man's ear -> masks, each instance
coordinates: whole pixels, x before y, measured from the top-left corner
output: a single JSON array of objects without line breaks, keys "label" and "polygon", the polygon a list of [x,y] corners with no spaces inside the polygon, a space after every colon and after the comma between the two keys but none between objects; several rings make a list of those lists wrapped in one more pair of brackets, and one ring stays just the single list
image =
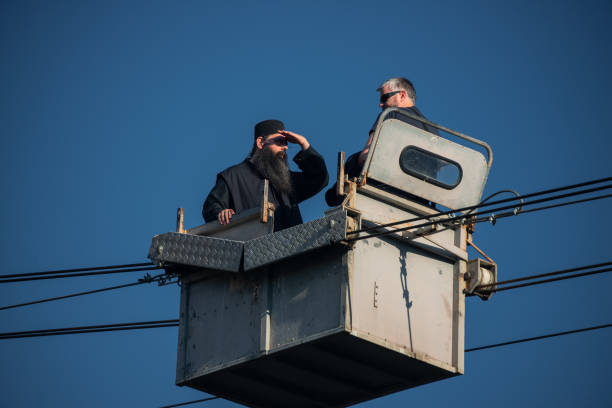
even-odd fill
[{"label": "man's ear", "polygon": [[411,107],[415,105],[411,98],[409,97],[407,91],[403,89],[401,94],[403,99],[405,99],[410,107]]},{"label": "man's ear", "polygon": [[256,144],[258,148],[259,149],[261,150],[263,148],[264,144],[264,138],[261,136],[259,136],[256,140]]}]

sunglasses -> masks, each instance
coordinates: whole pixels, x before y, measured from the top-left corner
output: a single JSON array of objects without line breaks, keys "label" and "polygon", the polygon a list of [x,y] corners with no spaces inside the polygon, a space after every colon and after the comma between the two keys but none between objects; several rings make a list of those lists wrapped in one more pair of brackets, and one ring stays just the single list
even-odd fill
[{"label": "sunglasses", "polygon": [[403,92],[400,90],[398,91],[394,91],[380,95],[380,103],[384,104],[386,103],[388,99],[397,94]]},{"label": "sunglasses", "polygon": [[280,147],[289,145],[288,144],[287,139],[283,136],[279,136],[275,137],[269,137],[269,138],[265,140],[264,145],[275,144],[273,145],[282,146]]}]

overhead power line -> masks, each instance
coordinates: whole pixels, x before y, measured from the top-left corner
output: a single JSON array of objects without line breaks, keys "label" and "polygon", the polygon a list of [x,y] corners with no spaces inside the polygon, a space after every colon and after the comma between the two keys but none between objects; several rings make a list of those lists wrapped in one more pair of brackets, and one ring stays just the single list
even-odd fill
[{"label": "overhead power line", "polygon": [[120,285],[80,292],[54,297],[37,300],[23,303],[0,307],[0,311],[10,309],[54,301],[75,297],[87,295],[124,288],[148,283],[157,282],[161,285],[167,283],[167,280],[171,278],[171,276],[166,274],[162,274],[152,277],[147,274],[136,282]]},{"label": "overhead power line", "polygon": [[[489,291],[492,293],[510,290],[525,287],[541,284],[587,276],[595,275],[612,271],[612,267],[597,269],[602,267],[612,265],[612,261],[597,264],[573,268],[552,272],[527,276],[508,280],[477,287],[480,290],[492,289]],[[523,282],[526,281],[533,281],[509,286],[504,286],[512,283]],[[472,293],[466,296],[474,296]],[[596,270],[587,271],[590,269],[594,269]],[[574,272],[581,272],[572,274]],[[558,276],[560,275],[567,275],[565,276]]]},{"label": "overhead power line", "polygon": [[612,260],[607,262],[600,263],[584,266],[571,268],[558,271],[539,274],[522,277],[499,282],[495,284],[489,285],[484,285],[483,287],[496,285],[500,285],[519,282],[527,280],[535,279],[552,276],[581,271],[586,269],[590,269],[602,267],[612,265]]},{"label": "overhead power line", "polygon": [[[519,339],[503,342],[470,348],[464,350],[465,353],[501,347],[521,343],[540,340],[572,334],[602,329],[612,327],[612,323],[578,329],[542,335],[538,336]],[[217,399],[221,397],[213,397],[205,399],[190,401],[178,404],[163,406],[159,408],[171,408]]]},{"label": "overhead power line", "polygon": [[150,261],[145,263],[138,263],[106,266],[88,267],[56,270],[40,272],[35,272],[20,274],[4,275],[0,275],[0,278],[5,278],[22,277],[29,276],[46,275],[63,273],[82,272],[91,271],[112,269],[129,268],[140,267],[154,265]]},{"label": "overhead power line", "polygon": [[[479,287],[480,290],[490,288],[492,293],[557,281],[598,274],[612,271],[612,267],[608,268],[579,273],[571,275],[535,281],[511,286],[501,287],[508,284],[533,280],[548,277],[572,273],[612,265],[612,261],[567,269],[559,271],[527,276],[499,282]],[[28,302],[0,307],[0,311],[10,309],[65,299],[75,297],[88,295],[102,292],[109,291],[150,283],[157,282],[161,285],[169,283],[166,281],[173,277],[166,274],[162,274],[151,277],[147,274],[136,282],[92,290],[36,300]],[[472,293],[466,296],[474,296]]]},{"label": "overhead power line", "polygon": [[[172,319],[168,320],[164,320],[141,322],[112,324],[89,326],[81,326],[64,328],[2,333],[0,333],[0,340],[5,339],[11,339],[72,334],[105,332],[109,331],[128,330],[169,327],[175,327],[179,325],[179,319]],[[612,327],[612,323],[578,329],[514,340],[466,349],[465,352],[469,352],[498,347],[548,338],[595,330]]]},{"label": "overhead power line", "polygon": [[[41,273],[44,275],[36,276],[29,276],[32,274],[8,275],[0,276],[0,278],[3,278],[7,276],[19,276],[17,277],[8,279],[0,279],[0,283],[8,283],[29,281],[50,279],[67,278],[102,275],[109,274],[114,274],[130,272],[136,272],[162,269],[161,267],[155,266],[149,266],[147,267],[128,268],[120,269],[100,270],[88,272],[52,273]],[[150,262],[148,265],[153,265]]]},{"label": "overhead power line", "polygon": [[520,339],[503,342],[494,344],[466,349],[465,352],[469,352],[500,347],[520,343],[534,341],[549,338],[572,334],[589,331],[612,327],[612,323],[572,330],[561,332],[548,334],[539,336]]},{"label": "overhead power line", "polygon": [[140,322],[128,323],[122,323],[101,325],[87,326],[82,326],[53,329],[0,333],[0,340],[9,339],[62,335],[88,333],[93,333],[113,331],[156,328],[169,327],[177,327],[179,322],[178,319],[172,319],[170,320],[164,320]]},{"label": "overhead power line", "polygon": [[66,295],[43,299],[23,303],[0,307],[0,311],[10,309],[32,305],[37,304],[54,301],[65,299],[73,297],[82,296],[112,290],[139,285],[140,285],[146,282],[136,282],[132,283],[104,288],[82,292],[75,293]]},{"label": "overhead power line", "polygon": [[[540,340],[572,334],[589,331],[597,330],[612,327],[612,323],[573,330],[547,334],[533,337],[519,339],[498,343],[470,348],[464,350],[465,353],[501,347],[521,343]],[[211,397],[205,399],[190,401],[172,405],[167,405],[159,408],[171,408],[217,399],[221,397]]]},{"label": "overhead power line", "polygon": [[[578,200],[568,201],[556,204],[538,207],[526,210],[522,210],[516,213],[512,212],[508,212],[500,214],[489,216],[482,217],[473,219],[465,224],[472,224],[489,221],[494,223],[498,219],[514,216],[514,215],[525,214],[559,207],[594,201],[598,200],[612,197],[612,194],[606,194],[604,195],[596,196]],[[483,212],[479,214],[487,213],[488,212]]]},{"label": "overhead power line", "polygon": [[[499,200],[488,202],[487,201],[498,193],[493,194],[478,204],[457,209],[454,209],[430,215],[425,215],[413,218],[380,225],[351,232],[352,235],[361,232],[367,232],[370,230],[375,230],[382,227],[390,227],[396,225],[403,224],[407,222],[414,222],[447,215],[454,215],[455,213],[467,211],[471,212],[476,209],[495,205],[513,201],[521,201],[527,198],[554,193],[561,191],[570,190],[596,184],[612,181],[612,177],[609,177],[600,179],[593,180],[571,185],[540,191]],[[510,190],[501,190],[504,192],[514,192]],[[605,188],[610,188],[610,186],[606,186]],[[509,208],[515,207],[514,205]]]},{"label": "overhead power line", "polygon": [[[459,221],[463,224],[474,224],[479,222],[490,221],[494,223],[497,218],[502,218],[502,213],[496,216],[495,212],[503,211],[516,208],[516,204],[505,206],[479,212],[475,214],[466,214],[404,227],[386,230],[385,231],[351,238],[347,238],[347,241],[354,241],[381,236],[393,234],[399,232],[441,224],[448,225]],[[612,184],[600,187],[569,193],[522,203],[523,206],[533,205],[544,202],[550,201],[612,188]],[[422,217],[418,217],[395,222],[387,224],[383,224],[347,233],[349,235],[366,232],[400,224],[404,224],[418,220],[422,220],[447,214],[449,212]],[[612,194],[605,195],[554,205],[557,206],[566,205],[612,197]],[[518,212],[511,212],[503,215],[504,216],[518,215],[528,211],[522,211]],[[487,217],[478,218],[466,220],[469,218],[477,217],[484,214],[492,214]],[[551,208],[552,207],[540,207],[529,212]]]},{"label": "overhead power line", "polygon": [[212,400],[219,399],[222,397],[214,396],[216,397],[212,397],[196,400],[180,403],[170,405],[166,405],[159,408],[171,408],[183,406],[197,403],[202,402],[210,401]]},{"label": "overhead power line", "polygon": [[521,214],[524,214],[544,210],[570,205],[603,199],[607,198],[612,197],[612,194],[608,194],[604,195],[598,196],[582,199],[555,204],[544,206],[539,207],[531,209],[525,210],[520,211]]},{"label": "overhead power line", "polygon": [[[481,346],[465,349],[464,352],[466,353],[501,347],[516,344],[540,340],[567,335],[596,330],[612,327],[612,323],[606,324],[560,332],[547,334],[538,336],[519,339]],[[171,408],[217,399],[221,397],[211,397],[205,399],[190,401],[172,405],[163,406],[159,408]]]}]

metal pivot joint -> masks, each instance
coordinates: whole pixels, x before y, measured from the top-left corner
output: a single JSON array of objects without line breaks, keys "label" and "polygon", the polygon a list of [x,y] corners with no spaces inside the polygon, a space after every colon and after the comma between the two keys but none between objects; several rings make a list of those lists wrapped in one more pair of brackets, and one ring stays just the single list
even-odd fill
[{"label": "metal pivot joint", "polygon": [[496,291],[497,275],[497,263],[487,261],[480,258],[467,261],[467,270],[464,278],[466,282],[465,294],[475,295],[479,297],[483,300],[488,300],[492,294],[492,293]]}]

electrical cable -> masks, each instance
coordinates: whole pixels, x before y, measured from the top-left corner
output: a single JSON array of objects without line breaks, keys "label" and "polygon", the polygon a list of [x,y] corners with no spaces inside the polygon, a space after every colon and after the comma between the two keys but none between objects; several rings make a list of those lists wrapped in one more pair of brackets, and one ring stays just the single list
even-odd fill
[{"label": "electrical cable", "polygon": [[218,399],[222,398],[221,397],[215,396],[216,397],[211,397],[197,400],[180,403],[170,405],[166,405],[159,408],[171,408],[188,405],[200,402],[204,402],[213,400]]},{"label": "electrical cable", "polygon": [[547,277],[560,275],[568,273],[577,272],[582,271],[588,269],[592,269],[612,265],[612,261],[605,262],[591,265],[571,268],[558,271],[551,272],[540,274],[534,275],[530,275],[518,278],[502,281],[496,283],[485,285],[480,286],[480,288],[484,288],[503,285],[513,283],[542,278]]},{"label": "electrical cable", "polygon": [[[495,224],[497,219],[543,210],[551,208],[591,201],[608,198],[612,197],[612,194],[600,196],[558,204],[551,206],[546,206],[516,213],[511,212],[502,214],[495,215],[495,211],[505,210],[514,206],[508,206],[490,210],[488,210],[475,214],[477,215],[491,213],[490,216],[472,219],[468,223],[469,225],[487,221]],[[347,238],[346,241],[355,241],[375,237],[388,235],[403,231],[441,224],[449,224],[458,221],[464,220],[472,216],[468,214],[463,215],[441,220],[433,221],[421,224],[388,230],[378,233],[366,235],[354,238]],[[541,201],[536,199],[536,201],[524,203],[527,205],[534,204]],[[371,228],[370,230],[383,228],[386,224]],[[348,232],[347,235],[359,232],[361,231]],[[435,233],[440,231],[430,231],[429,233]],[[402,223],[406,223],[406,221],[402,221]]]},{"label": "electrical cable", "polygon": [[[525,214],[564,206],[577,204],[602,199],[608,198],[612,197],[612,194],[607,194],[605,195],[597,196],[584,199],[576,200],[545,206],[538,207],[531,209],[527,210],[523,210],[517,214],[511,212],[494,215],[493,219],[499,219],[508,217],[520,214]],[[487,221],[491,221],[491,216],[484,217],[478,218],[469,221],[469,224],[473,224]]]},{"label": "electrical cable", "polygon": [[[481,208],[504,203],[516,200],[521,200],[521,205],[523,199],[557,192],[565,190],[570,190],[595,184],[611,181],[612,177],[607,177],[602,179],[594,180],[568,186],[555,188],[531,193],[516,197],[512,197],[486,203],[486,201],[497,194],[507,190],[498,191],[485,199],[478,204],[470,206],[428,215],[424,215],[409,219],[382,224],[376,227],[372,227],[350,232],[347,234],[357,234],[361,232],[367,232],[378,228],[391,227],[395,225],[404,224],[408,222],[412,222],[426,220],[435,217],[439,217],[447,215],[452,215],[456,213]],[[596,189],[589,189],[579,192],[571,193],[567,197],[574,195],[585,194],[595,191],[604,190],[612,187],[610,184]],[[542,201],[536,201],[530,203],[532,204],[547,201],[551,201],[555,199],[565,198],[564,194],[547,198]],[[514,208],[514,205],[504,208]]]},{"label": "electrical cable", "polygon": [[[567,276],[560,277],[541,280],[533,282],[529,282],[510,286],[499,288],[495,288],[491,290],[486,290],[482,291],[482,288],[485,287],[495,286],[498,284],[483,285],[481,288],[480,286],[476,288],[480,292],[489,293],[493,293],[531,286],[558,281],[599,274],[612,271],[612,268],[608,268],[599,270],[580,273]],[[468,294],[465,296],[475,296],[475,294]]]},{"label": "electrical cable", "polygon": [[[552,333],[544,335],[514,340],[498,343],[465,349],[464,352],[466,353],[494,348],[510,345],[539,340],[566,335],[612,327],[612,323],[572,330],[562,332]],[[210,397],[205,399],[190,401],[182,403],[163,406],[159,408],[171,408],[202,402],[218,399],[221,397]]]},{"label": "electrical cable", "polygon": [[58,270],[39,272],[26,273],[20,274],[4,275],[0,275],[0,279],[8,278],[21,277],[41,275],[58,274],[62,273],[81,272],[101,270],[111,269],[128,268],[141,267],[155,265],[149,261],[145,263],[136,263],[130,264],[116,265],[93,267],[88,267]]},{"label": "electrical cable", "polygon": [[577,200],[556,204],[546,206],[538,207],[533,209],[525,210],[521,210],[519,214],[524,214],[543,210],[555,208],[570,205],[587,202],[596,200],[606,198],[612,197],[612,194],[605,195],[593,197]]},{"label": "electrical cable", "polygon": [[519,288],[541,284],[546,283],[575,278],[593,275],[612,271],[612,268],[608,268],[606,269],[581,273],[563,277],[552,278],[534,282],[530,282],[501,288],[495,290],[492,292],[497,292],[509,290]]},{"label": "electrical cable", "polygon": [[26,331],[14,332],[0,333],[0,340],[7,339],[48,336],[73,334],[88,333],[92,333],[123,330],[129,330],[155,328],[166,327],[174,327],[179,325],[179,319],[172,319],[170,320],[163,320],[142,322],[124,323],[100,325],[88,326],[82,326],[54,329],[50,329]]},{"label": "electrical cable", "polygon": [[[353,238],[347,238],[346,241],[353,241],[391,234],[412,229],[421,228],[428,226],[447,223],[464,220],[470,217],[491,213],[491,217],[470,220],[469,224],[488,220],[494,223],[496,218],[502,218],[502,215],[495,216],[495,212],[511,209],[516,207],[516,205],[509,205],[479,212],[473,215],[469,214],[465,214],[445,219],[427,222],[420,224],[399,228],[378,233],[370,234]],[[606,189],[612,188],[612,185],[606,185],[606,186],[569,193],[564,194],[523,203],[524,206],[537,204],[543,202],[570,197],[576,195],[589,193]],[[567,205],[611,197],[612,194],[574,201],[569,203],[563,203],[555,206]],[[388,224],[383,224],[376,227],[371,227],[369,230],[382,228],[394,225],[405,223],[415,220],[416,219],[403,220]],[[516,215],[528,212],[524,210],[520,212],[504,214],[504,216]],[[367,230],[359,230],[348,232],[347,235],[352,234],[356,234],[362,232],[367,232]],[[534,209],[530,211],[546,209],[542,208]],[[438,216],[445,213],[441,213],[436,215]]]},{"label": "electrical cable", "polygon": [[139,285],[146,283],[151,283],[156,281],[160,281],[165,274],[158,275],[153,277],[148,276],[148,273],[145,277],[140,279],[136,282],[120,285],[104,288],[69,294],[61,296],[54,297],[37,300],[24,303],[0,307],[0,311],[15,308],[48,302],[65,299],[73,297],[81,296],[113,290]]},{"label": "electrical cable", "polygon": [[48,302],[69,298],[74,297],[107,291],[128,287],[139,285],[146,282],[135,282],[132,283],[99,289],[82,292],[75,293],[56,297],[49,298],[18,304],[0,307],[0,311],[15,308]]},{"label": "electrical cable", "polygon": [[[163,269],[150,263],[139,263],[103,267],[81,268],[8,275],[0,275],[0,283],[27,281],[34,280],[97,275]],[[73,327],[54,329],[0,333],[0,339],[8,339],[84,333],[92,333],[114,331],[178,326],[178,319],[143,322]],[[468,214],[414,226],[357,238],[359,239],[388,234],[405,230],[464,219],[475,209],[511,201],[527,198],[604,182],[611,180],[612,178],[606,178],[553,189],[497,201],[486,204],[487,200],[506,190],[495,193],[479,203],[478,205],[445,212],[377,226],[348,233],[353,234],[375,230],[380,228],[452,214],[461,211],[471,210]],[[465,352],[470,352],[565,335],[611,327],[612,323],[596,326],[510,341],[466,349]],[[0,310],[35,304],[90,294],[148,283],[152,281],[141,280],[137,282],[56,297],[15,305],[0,307]],[[601,270],[586,272],[569,276],[554,278],[496,289],[496,291],[506,290],[565,279],[612,271],[612,267]],[[608,263],[531,276],[497,283],[489,286],[497,286],[503,284],[571,272],[584,269],[612,264]],[[609,185],[601,187],[547,198],[520,204],[529,205],[607,189],[612,187]],[[607,195],[546,206],[528,210],[519,210],[520,213],[526,213],[589,201],[611,197]],[[218,396],[160,407],[171,408],[218,399]],[[476,215],[513,208],[517,205],[511,205],[483,212]],[[495,218],[503,218],[501,213]],[[488,217],[481,220],[487,222]]]},{"label": "electrical cable", "polygon": [[[93,333],[110,331],[125,330],[168,327],[176,327],[179,323],[178,319],[164,320],[144,322],[113,324],[89,326],[84,326],[64,328],[4,333],[0,333],[0,340],[5,339],[11,339],[31,337],[60,335],[84,333]],[[514,340],[466,349],[463,351],[469,352],[515,344],[582,332],[612,327],[612,323],[544,335],[527,338]]]},{"label": "electrical cable", "polygon": [[465,350],[466,353],[470,352],[499,347],[520,343],[538,340],[555,337],[571,334],[595,330],[612,327],[612,323],[607,324],[595,326],[579,329],[549,334],[527,338],[520,339],[503,342],[489,345],[470,348]]},{"label": "electrical cable", "polygon": [[43,280],[49,279],[68,278],[74,277],[93,276],[108,274],[113,274],[130,272],[134,272],[155,270],[162,269],[162,267],[156,266],[148,266],[150,267],[132,268],[122,269],[108,270],[89,272],[62,274],[49,275],[28,277],[23,277],[7,279],[0,279],[0,284],[5,283],[22,282],[26,281]]},{"label": "electrical cable", "polygon": [[502,193],[510,193],[514,194],[516,199],[520,201],[520,206],[514,208],[512,214],[515,215],[523,210],[524,203],[524,199],[515,191],[511,189],[507,189],[505,190],[501,190],[494,193],[490,195],[479,203],[476,208],[474,208],[466,212],[465,215],[471,214],[477,209],[489,205],[485,203],[495,196]]},{"label": "electrical cable", "polygon": [[[448,223],[473,217],[477,217],[479,215],[491,213],[491,217],[470,220],[469,224],[485,221],[491,221],[491,219],[499,218],[531,212],[557,207],[612,197],[612,193],[607,195],[597,196],[553,205],[540,207],[529,210],[523,210],[520,212],[511,212],[503,214],[495,215],[495,211],[501,211],[511,209],[515,207],[515,205],[506,206],[480,212],[473,215],[469,213],[444,219],[433,221],[411,226],[399,228],[381,233],[368,235],[354,239],[347,239],[352,240],[364,239],[370,237],[384,235],[396,232],[444,223]],[[524,203],[521,205],[531,205],[554,200],[565,198],[576,195],[585,194],[606,189],[612,188],[612,184],[600,187],[574,192],[536,200]],[[360,233],[391,226],[406,223],[417,220],[427,219],[436,216],[451,214],[455,214],[455,211],[444,212],[433,215],[419,217],[376,226],[365,229],[348,232],[347,235]]]},{"label": "electrical cable", "polygon": [[[612,327],[612,323],[595,326],[572,330],[554,333],[532,337],[519,339],[498,343],[465,349],[464,352],[466,353],[494,348],[527,342],[562,336],[565,335],[573,334]],[[211,397],[205,399],[190,401],[172,405],[163,406],[159,408],[172,408],[200,402],[208,401],[220,398],[221,397]]]},{"label": "electrical cable", "polygon": [[[478,207],[482,207],[488,201],[495,196],[500,194],[503,193],[511,193],[515,195],[514,199],[520,200],[519,201],[521,202],[521,206],[519,208],[519,212],[522,208],[522,204],[524,200],[524,197],[523,197],[518,193],[514,190],[510,189],[506,189],[504,190],[500,190],[490,195],[484,199],[479,202]],[[512,201],[513,199],[511,198],[510,198],[506,200]],[[471,211],[474,209],[470,210]]]}]

